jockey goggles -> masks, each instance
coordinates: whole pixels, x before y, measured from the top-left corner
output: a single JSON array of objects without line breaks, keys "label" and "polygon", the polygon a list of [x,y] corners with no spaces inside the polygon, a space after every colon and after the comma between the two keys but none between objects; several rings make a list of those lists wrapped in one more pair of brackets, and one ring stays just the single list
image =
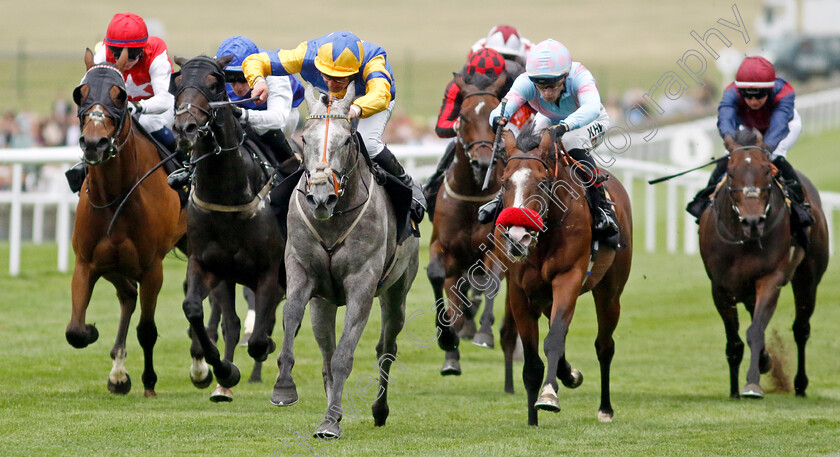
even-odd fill
[{"label": "jockey goggles", "polygon": [[144,47],[126,47],[128,48],[113,46],[108,46],[108,48],[111,52],[115,60],[119,59],[123,49],[127,49],[128,53],[128,60],[137,60],[141,55]]},{"label": "jockey goggles", "polygon": [[748,88],[738,89],[739,93],[743,99],[760,99],[769,96],[770,91],[768,89]]},{"label": "jockey goggles", "polygon": [[566,82],[567,75],[560,76],[529,76],[529,79],[534,83],[537,88],[542,90],[555,88],[561,85]]},{"label": "jockey goggles", "polygon": [[224,70],[225,81],[228,83],[247,83],[247,80],[244,75],[243,71],[238,71]]}]

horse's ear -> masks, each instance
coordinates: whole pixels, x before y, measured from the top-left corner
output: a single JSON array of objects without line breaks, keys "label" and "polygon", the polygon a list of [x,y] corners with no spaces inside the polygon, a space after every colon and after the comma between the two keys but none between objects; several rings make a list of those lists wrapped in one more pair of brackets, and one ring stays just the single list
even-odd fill
[{"label": "horse's ear", "polygon": [[220,58],[216,59],[217,64],[224,68],[233,60],[234,56],[232,55],[227,55]]},{"label": "horse's ear", "polygon": [[355,84],[351,81],[346,90],[345,95],[337,107],[340,111],[345,113],[348,112],[354,100],[355,96]]},{"label": "horse's ear", "polygon": [[488,90],[496,94],[500,94],[502,89],[507,81],[507,74],[503,73],[498,77],[497,77]]},{"label": "horse's ear", "polygon": [[119,57],[116,62],[116,66],[118,70],[122,73],[128,61],[128,50],[124,47]]},{"label": "horse's ear", "polygon": [[88,71],[92,68],[94,64],[93,57],[93,52],[89,49],[91,48],[86,48],[84,59],[84,62],[86,66],[86,71]]},{"label": "horse's ear", "polygon": [[81,84],[74,89],[73,94],[73,99],[77,106],[81,106],[82,101],[85,99],[89,91],[89,89],[86,84]]},{"label": "horse's ear", "polygon": [[464,91],[466,86],[466,83],[462,75],[461,75],[457,73],[453,73],[453,80],[457,87],[462,91]]},{"label": "horse's ear", "polygon": [[508,156],[512,156],[517,149],[516,146],[516,140],[514,135],[512,131],[508,129],[504,129],[502,134],[504,142],[506,152]]},{"label": "horse's ear", "polygon": [[767,146],[764,142],[763,140],[763,136],[759,130],[755,129],[753,129],[756,136],[756,146],[766,151],[767,150]]},{"label": "horse's ear", "polygon": [[305,88],[305,100],[307,104],[310,114],[317,114],[316,112],[320,105],[319,100],[316,96],[314,86],[308,83]]},{"label": "horse's ear", "polygon": [[552,142],[551,139],[551,135],[548,129],[547,129],[542,132],[541,137],[539,148],[543,153],[547,153],[549,150]]},{"label": "horse's ear", "polygon": [[187,62],[187,59],[182,57],[175,56],[174,58],[173,56],[173,60],[177,65],[182,66]]}]

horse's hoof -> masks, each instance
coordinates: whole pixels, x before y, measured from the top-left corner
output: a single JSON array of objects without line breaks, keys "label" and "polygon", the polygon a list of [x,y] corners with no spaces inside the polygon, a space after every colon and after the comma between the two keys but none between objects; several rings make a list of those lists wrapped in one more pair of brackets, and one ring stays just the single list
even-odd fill
[{"label": "horse's hoof", "polygon": [[760,374],[765,374],[770,372],[773,366],[773,360],[769,352],[765,349],[761,351],[759,358],[759,368]]},{"label": "horse's hoof", "polygon": [[130,376],[126,372],[126,380],[122,382],[113,383],[109,377],[107,384],[108,390],[113,394],[128,394],[131,389],[131,381]]},{"label": "horse's hoof", "polygon": [[762,388],[758,384],[748,383],[742,390],[740,395],[745,398],[760,399],[764,398],[764,393]]},{"label": "horse's hoof", "polygon": [[375,405],[372,408],[372,413],[374,420],[374,425],[377,427],[385,426],[387,418],[389,414],[389,407],[386,405],[378,409],[377,409]]},{"label": "horse's hoof", "polygon": [[241,375],[239,369],[235,364],[228,362],[222,362],[228,364],[230,368],[230,373],[226,376],[220,376],[218,368],[216,372],[217,381],[220,385],[224,387],[231,388],[235,386],[239,383]]},{"label": "horse's hoof", "polygon": [[222,385],[217,385],[216,389],[212,393],[209,398],[211,402],[229,402],[233,401],[233,394],[231,389],[220,386]]},{"label": "horse's hoof", "polygon": [[472,339],[476,334],[477,329],[474,320],[470,319],[464,321],[464,323],[461,329],[458,333],[458,337],[463,340]]},{"label": "horse's hoof", "polygon": [[342,434],[342,430],[338,423],[333,420],[329,419],[325,419],[317,428],[315,432],[313,433],[313,437],[323,440],[328,441],[336,440],[340,438]]},{"label": "horse's hoof", "polygon": [[156,396],[156,392],[153,390],[155,389],[145,389],[144,393],[144,397],[149,398],[157,397]]},{"label": "horse's hoof", "polygon": [[206,377],[200,380],[196,380],[191,377],[191,381],[196,388],[203,389],[208,387],[212,383],[214,379],[212,370],[208,366],[208,371]]},{"label": "horse's hoof", "polygon": [[454,333],[450,327],[445,327],[441,329],[441,333],[437,339],[439,348],[445,351],[450,351],[457,350],[459,345],[459,341],[458,336]]},{"label": "horse's hoof", "polygon": [[477,346],[489,349],[494,349],[494,338],[492,334],[481,332],[477,332],[473,338],[472,343]]},{"label": "horse's hoof", "polygon": [[535,403],[534,407],[539,410],[543,410],[556,413],[560,412],[561,408],[554,388],[549,384],[544,387],[540,396]]},{"label": "horse's hoof", "polygon": [[574,389],[578,387],[582,384],[583,380],[583,376],[581,372],[577,369],[571,369],[571,379],[561,379],[561,381],[566,388]]},{"label": "horse's hoof", "polygon": [[272,405],[279,406],[289,406],[293,405],[298,402],[298,395],[295,387],[279,388],[275,387],[272,394],[270,401]]},{"label": "horse's hoof", "polygon": [[461,369],[459,361],[454,359],[446,359],[439,373],[443,376],[455,375],[458,376],[462,374]]},{"label": "horse's hoof", "polygon": [[612,421],[614,417],[614,413],[613,412],[609,412],[599,411],[597,417],[599,422],[605,423],[612,422]]}]

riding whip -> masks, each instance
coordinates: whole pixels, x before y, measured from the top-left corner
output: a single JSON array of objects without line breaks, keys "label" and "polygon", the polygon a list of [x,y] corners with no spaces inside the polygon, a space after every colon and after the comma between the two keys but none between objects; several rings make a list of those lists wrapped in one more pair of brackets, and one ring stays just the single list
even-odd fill
[{"label": "riding whip", "polygon": [[668,176],[658,178],[648,181],[649,185],[655,184],[675,178],[696,170],[703,168],[716,163],[729,157],[727,154],[719,158],[714,159],[709,162],[694,168]]},{"label": "riding whip", "polygon": [[232,105],[236,105],[251,102],[258,101],[260,97],[250,97],[252,98],[238,100],[218,101],[209,103],[210,108],[213,109],[225,106]]},{"label": "riding whip", "polygon": [[[482,191],[484,191],[488,188],[491,178],[493,174],[494,165],[496,160],[496,155],[499,144],[502,136],[503,126],[499,125],[496,134],[493,144],[492,153],[493,154],[492,159],[488,167],[487,171],[482,188]],[[505,113],[505,107],[507,102],[507,98],[502,98],[500,105],[501,109],[500,112],[503,117]]]}]

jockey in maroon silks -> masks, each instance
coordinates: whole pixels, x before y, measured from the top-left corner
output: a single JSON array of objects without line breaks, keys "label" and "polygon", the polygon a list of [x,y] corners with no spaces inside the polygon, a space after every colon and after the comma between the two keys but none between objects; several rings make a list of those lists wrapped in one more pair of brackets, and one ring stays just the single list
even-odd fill
[{"label": "jockey in maroon silks", "polygon": [[[801,120],[794,107],[795,92],[791,84],[776,76],[773,65],[762,57],[755,56],[744,59],[736,74],[736,80],[726,88],[718,109],[718,130],[727,148],[731,150],[737,129],[756,129],[761,132],[765,146],[772,162],[778,169],[791,198],[793,229],[800,232],[814,223],[799,180],[794,168],[786,161],[786,153],[794,145],[801,131]],[[728,161],[728,156],[718,162],[706,188],[700,191],[686,209],[698,219],[711,202],[710,198],[718,182],[727,170]]]}]

